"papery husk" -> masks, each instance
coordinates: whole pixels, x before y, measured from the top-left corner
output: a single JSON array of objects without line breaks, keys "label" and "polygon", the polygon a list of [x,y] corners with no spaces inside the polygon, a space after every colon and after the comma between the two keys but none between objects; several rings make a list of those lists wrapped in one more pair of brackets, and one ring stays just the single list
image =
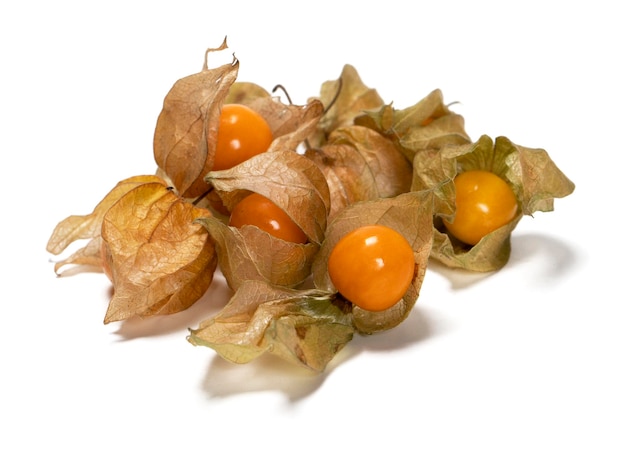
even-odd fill
[{"label": "papery husk", "polygon": [[394,197],[355,203],[342,210],[329,225],[325,239],[313,263],[312,276],[315,287],[324,291],[337,292],[328,273],[328,260],[330,253],[338,241],[349,232],[361,226],[379,224],[393,228],[405,237],[413,249],[415,261],[415,274],[411,285],[401,300],[391,308],[380,312],[366,311],[354,305],[353,310],[353,322],[356,330],[363,334],[370,334],[394,328],[408,317],[417,300],[426,271],[433,238],[433,204],[432,193],[428,191],[403,193]]},{"label": "papery husk", "polygon": [[228,94],[224,100],[224,104],[243,104],[248,106],[258,99],[271,98],[272,96],[266,89],[255,83],[249,82],[235,81],[230,88]]},{"label": "papery husk", "polygon": [[469,245],[459,241],[446,232],[445,228],[440,218],[434,219],[435,227],[433,234],[433,244],[430,257],[448,267],[462,269],[477,272],[491,272],[501,269],[509,261],[511,252],[511,234],[524,215],[519,212],[512,221],[488,234],[474,246]]},{"label": "papery husk", "polygon": [[240,228],[230,227],[217,217],[206,217],[198,220],[208,231],[215,243],[219,267],[229,287],[236,291],[245,282],[250,280],[263,281],[274,285],[292,287],[302,284],[309,276],[313,259],[319,248],[319,244],[312,243],[302,244],[290,242],[273,236],[266,232],[254,226],[247,225]]},{"label": "papery husk", "polygon": [[372,200],[378,198],[375,175],[367,168],[367,161],[360,155],[358,150],[355,146],[348,144],[338,144],[334,145],[325,145],[320,148],[307,149],[305,156],[316,163],[325,176],[329,188],[330,198],[330,207],[327,219],[331,220],[348,205],[361,201]]},{"label": "papery husk", "polygon": [[62,275],[60,269],[67,265],[74,264],[102,268],[101,247],[101,230],[103,218],[110,207],[128,192],[140,185],[147,183],[161,183],[166,186],[166,182],[154,175],[141,175],[128,178],[117,183],[113,189],[99,202],[91,213],[87,215],[72,215],[58,223],[51,235],[47,244],[46,250],[52,254],[59,255],[73,243],[82,240],[88,240],[85,246],[77,250],[69,256],[55,263],[54,270],[58,275]]},{"label": "papery husk", "polygon": [[222,106],[226,103],[241,103],[258,112],[268,123],[272,132],[273,140],[268,151],[283,150],[294,150],[314,131],[323,112],[323,104],[315,99],[303,106],[283,104],[258,85],[247,82],[237,82],[239,62],[234,58],[232,63],[209,70],[207,60],[210,52],[224,50],[227,46],[225,41],[219,48],[207,50],[202,71],[177,81],[165,97],[163,107],[156,124],[154,139],[154,156],[158,166],[169,178],[180,195],[185,198],[194,199],[204,195],[208,189],[204,178],[213,167]]},{"label": "papery husk", "polygon": [[375,131],[368,128],[357,126],[352,126],[334,130],[330,135],[326,144],[319,148],[309,148],[304,154],[319,166],[326,178],[330,191],[331,199],[330,220],[345,207],[356,202],[396,196],[410,190],[412,175],[412,166],[397,149],[393,143]]},{"label": "papery husk", "polygon": [[314,99],[303,105],[284,104],[276,97],[257,84],[248,82],[234,82],[224,103],[236,103],[248,106],[265,118],[272,132],[274,139],[268,151],[297,151],[306,139],[315,131],[316,127],[324,112],[324,106],[320,100]]},{"label": "papery husk", "polygon": [[270,127],[274,140],[267,151],[297,151],[303,143],[315,130],[324,113],[324,106],[320,100],[312,99],[304,105],[284,104],[276,97],[257,84],[248,82],[234,82],[224,103],[236,103],[246,105],[264,117]]},{"label": "papery husk", "polygon": [[393,141],[408,160],[412,161],[416,152],[427,149],[439,149],[445,146],[466,144],[472,142],[464,127],[464,118],[450,109],[443,101],[443,94],[441,90],[435,89],[424,98],[414,105],[403,109],[397,109],[391,104],[385,105],[375,111],[367,112],[355,118],[354,123],[374,129]]},{"label": "papery husk", "polygon": [[206,50],[202,71],[177,80],[164,98],[163,107],[157,119],[153,142],[153,151],[155,160],[158,166],[169,178],[180,195],[185,198],[195,198],[206,192],[205,175],[212,167],[222,104],[238,74],[239,61],[233,57],[233,62],[213,69],[208,68],[208,53],[227,49],[226,38],[220,47]]},{"label": "papery husk", "polygon": [[207,231],[194,221],[199,218],[209,216],[210,212],[185,201],[161,182],[143,183],[130,190],[108,209],[102,221],[102,239],[109,271],[114,289],[105,317],[105,323],[136,317],[171,314],[187,309],[205,293],[212,281],[217,262],[214,245]]},{"label": "papery husk", "polygon": [[274,151],[258,155],[230,169],[210,172],[205,179],[218,196],[221,203],[228,211],[232,210],[241,199],[253,192],[263,195],[284,211],[303,230],[309,241],[305,244],[294,243],[275,237],[251,224],[239,228],[227,226],[222,218],[212,217],[200,221],[207,229],[216,243],[220,268],[230,288],[237,290],[242,283],[248,280],[262,280],[276,285],[293,287],[299,285],[309,277],[312,261],[324,237],[330,205],[330,192],[324,175],[316,165],[301,154],[291,151]]},{"label": "papery husk", "polygon": [[369,110],[373,110],[384,105],[384,101],[375,89],[370,88],[364,84],[354,66],[347,64],[342,69],[340,76],[337,80],[330,80],[323,83],[320,92],[319,99],[323,104],[326,111],[319,123],[315,134],[311,136],[308,140],[311,147],[320,147],[326,143],[330,133],[336,129],[354,125],[354,118]]},{"label": "papery husk", "polygon": [[[574,191],[575,186],[555,164],[545,150],[529,148],[515,144],[505,137],[498,137],[494,140],[483,134],[476,143],[457,146],[448,146],[438,150],[421,151],[415,155],[412,187],[412,191],[429,191],[433,193],[435,218],[433,222],[435,228],[433,248],[430,256],[448,266],[479,272],[486,272],[500,269],[508,262],[511,251],[510,236],[524,214],[531,215],[537,211],[552,211],[554,207],[554,199],[565,197]],[[511,222],[487,235],[475,247],[464,244],[448,235],[440,219],[453,220],[455,208],[455,198],[454,179],[457,174],[469,170],[487,170],[499,176],[510,185],[518,200],[519,212]]]},{"label": "papery husk", "polygon": [[230,169],[219,171],[212,171],[207,174],[206,181],[219,195],[224,206],[230,211],[243,197],[251,192],[256,192],[269,199],[286,212],[289,217],[300,227],[312,243],[320,244],[324,237],[330,205],[330,191],[324,175],[317,165],[301,154],[290,151],[274,151],[257,155]]},{"label": "papery husk", "polygon": [[250,362],[265,353],[270,353],[298,366],[302,366],[317,372],[322,372],[333,358],[353,337],[353,328],[350,321],[351,317],[349,310],[344,302],[335,300],[333,296],[318,290],[297,290],[274,286],[260,281],[246,281],[239,288],[224,308],[213,317],[200,323],[197,329],[191,330],[188,339],[190,343],[214,349],[220,356],[229,361],[241,364]]}]

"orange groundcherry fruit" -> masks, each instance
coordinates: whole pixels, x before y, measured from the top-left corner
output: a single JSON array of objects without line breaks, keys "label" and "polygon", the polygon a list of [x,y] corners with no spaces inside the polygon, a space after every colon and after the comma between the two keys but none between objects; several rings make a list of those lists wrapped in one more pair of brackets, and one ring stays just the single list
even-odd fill
[{"label": "orange groundcherry fruit", "polygon": [[254,225],[261,229],[278,238],[291,242],[302,244],[306,243],[308,239],[306,235],[302,230],[291,218],[286,212],[269,199],[257,193],[252,193],[237,203],[231,212],[229,221],[229,225],[235,227],[240,228],[245,225]]},{"label": "orange groundcherry fruit", "polygon": [[242,104],[225,104],[222,108],[220,118],[214,161],[212,170],[223,170],[228,169],[256,155],[267,151],[273,139],[272,132],[266,120],[257,112]]},{"label": "orange groundcherry fruit", "polygon": [[459,173],[454,180],[456,195],[455,199],[456,207],[455,217],[452,221],[444,220],[444,224],[449,232],[460,241],[470,245],[476,245],[483,237],[513,220],[516,215],[518,207],[517,199],[511,187],[499,176],[491,172],[483,170],[471,170]]},{"label": "orange groundcherry fruit", "polygon": [[370,311],[381,311],[391,307],[401,300],[412,282],[415,270],[415,259],[412,247],[402,234],[392,228],[381,225],[368,225],[357,228],[341,238],[331,251],[328,262],[328,270],[331,281],[342,296],[360,308]]}]

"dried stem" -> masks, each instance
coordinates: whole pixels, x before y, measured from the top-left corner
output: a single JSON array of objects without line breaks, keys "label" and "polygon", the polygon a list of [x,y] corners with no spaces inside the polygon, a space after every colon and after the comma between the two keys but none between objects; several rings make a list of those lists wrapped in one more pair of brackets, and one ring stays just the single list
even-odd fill
[{"label": "dried stem", "polygon": [[293,103],[290,97],[288,92],[284,86],[280,84],[278,84],[272,89],[272,93],[275,93],[278,89],[282,90],[286,97],[290,105],[293,105]]},{"label": "dried stem", "polygon": [[334,105],[338,98],[341,92],[343,86],[343,82],[342,78],[338,78],[338,87],[334,97],[333,97],[331,101],[326,107],[324,110],[323,114],[326,114],[329,109]]},{"label": "dried stem", "polygon": [[195,207],[196,206],[214,190],[213,186],[211,186],[208,190],[195,199],[194,199],[192,203]]}]

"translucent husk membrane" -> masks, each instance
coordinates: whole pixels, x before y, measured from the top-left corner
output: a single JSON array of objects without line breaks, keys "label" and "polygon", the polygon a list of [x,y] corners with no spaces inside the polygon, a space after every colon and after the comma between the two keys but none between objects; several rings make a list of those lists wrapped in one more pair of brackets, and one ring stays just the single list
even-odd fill
[{"label": "translucent husk membrane", "polygon": [[[554,199],[564,197],[572,193],[575,185],[558,169],[545,150],[528,148],[515,144],[505,137],[498,137],[494,140],[483,134],[476,143],[456,146],[447,146],[441,149],[416,152],[413,162],[412,191],[432,191],[435,199],[435,216],[433,221],[434,237],[431,257],[447,266],[480,272],[494,271],[503,267],[509,259],[511,251],[510,236],[523,216],[532,214],[537,211],[552,211],[554,207]],[[519,207],[518,213],[512,221],[487,235],[473,247],[457,240],[446,232],[442,219],[453,220],[455,208],[455,198],[454,179],[457,174],[468,170],[487,170],[504,179],[511,187],[517,198]]]}]

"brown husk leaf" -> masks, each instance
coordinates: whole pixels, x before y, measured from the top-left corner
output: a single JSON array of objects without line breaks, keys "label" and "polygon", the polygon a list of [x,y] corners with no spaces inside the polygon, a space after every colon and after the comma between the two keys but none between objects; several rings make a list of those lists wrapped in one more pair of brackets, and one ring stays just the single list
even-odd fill
[{"label": "brown husk leaf", "polygon": [[288,151],[276,151],[259,154],[230,169],[219,171],[212,171],[207,174],[206,182],[216,190],[226,208],[230,211],[241,198],[251,191],[259,193],[272,201],[285,211],[307,236],[310,242],[319,244],[323,240],[330,206],[330,192],[324,175],[315,163],[299,153]]},{"label": "brown husk leaf", "polygon": [[[494,142],[490,137],[483,135],[475,143],[458,146],[449,146],[437,151],[433,150],[419,152],[415,155],[412,187],[414,191],[432,191],[435,199],[434,240],[431,257],[450,267],[456,267],[479,272],[485,272],[500,269],[508,262],[511,250],[510,235],[523,215],[531,215],[537,211],[552,211],[554,207],[554,199],[564,197],[572,193],[575,187],[574,183],[566,177],[550,158],[544,149],[532,149],[515,144],[505,137],[497,137]],[[453,220],[455,205],[455,193],[453,181],[457,173],[475,169],[488,170],[499,176],[509,183],[517,197],[520,210],[514,221],[487,235],[474,247],[461,243],[447,234],[441,219]]]},{"label": "brown husk leaf", "polygon": [[331,200],[330,220],[346,206],[355,202],[395,196],[410,190],[412,175],[412,166],[397,149],[393,143],[375,131],[358,125],[334,130],[330,135],[326,144],[319,148],[310,148],[304,154],[319,166],[326,178],[330,190]]},{"label": "brown husk leaf", "polygon": [[230,227],[216,217],[207,217],[198,220],[208,231],[215,243],[220,270],[231,289],[236,290],[246,281],[251,280],[263,281],[276,285],[292,287],[299,285],[309,277],[312,261],[319,248],[319,244],[311,243],[303,244],[293,243],[277,238],[254,226],[247,225],[240,228]]},{"label": "brown husk leaf", "polygon": [[338,80],[330,80],[323,83],[321,87],[319,99],[327,110],[318,125],[317,132],[309,138],[310,147],[319,147],[325,144],[330,133],[335,129],[353,125],[354,118],[366,111],[381,107],[384,103],[377,91],[365,85],[353,65],[345,64]]},{"label": "brown husk leaf", "polygon": [[270,100],[264,99],[260,99],[250,104],[250,107],[260,113],[268,122],[273,133],[274,139],[267,152],[278,151],[296,151],[303,142],[314,132],[319,121],[323,113],[323,106],[321,102],[313,100],[302,106],[294,105],[287,105],[280,103],[276,98]]},{"label": "brown husk leaf", "polygon": [[317,290],[298,290],[274,286],[261,281],[245,281],[226,305],[216,316],[202,322],[196,330],[191,330],[188,339],[192,344],[210,347],[227,360],[236,363],[247,363],[265,353],[270,353],[298,365],[303,366],[316,372],[322,372],[331,360],[353,337],[353,328],[351,324],[351,316],[346,304],[325,292]]},{"label": "brown husk leaf", "polygon": [[406,319],[417,301],[426,270],[432,244],[433,228],[432,224],[433,210],[432,192],[426,191],[402,193],[395,197],[355,203],[342,210],[329,225],[325,239],[313,263],[312,274],[314,284],[317,289],[330,292],[336,292],[327,270],[329,256],[336,243],[347,233],[361,226],[375,224],[385,225],[394,229],[402,234],[413,248],[415,260],[415,274],[412,284],[400,302],[385,311],[373,312],[363,310],[355,306],[353,310],[353,322],[356,330],[365,335],[393,328]]},{"label": "brown husk leaf", "polygon": [[209,232],[216,243],[220,268],[229,286],[236,290],[245,280],[262,280],[272,284],[284,286],[297,286],[309,277],[312,261],[324,236],[330,204],[330,193],[324,175],[314,163],[302,155],[292,151],[276,151],[260,154],[230,169],[210,172],[206,178],[227,210],[231,209],[244,197],[255,191],[269,199],[286,212],[308,237],[309,242],[305,244],[292,243],[275,237],[255,226],[247,225],[239,229],[225,225],[224,221],[214,216],[199,221]]},{"label": "brown husk leaf", "polygon": [[207,60],[209,52],[227,49],[226,39],[220,47],[207,50],[202,71],[177,81],[165,97],[162,110],[157,120],[154,137],[154,158],[159,167],[166,175],[183,198],[196,198],[206,193],[208,189],[204,177],[212,169],[219,126],[219,119],[223,103],[244,103],[262,115],[270,126],[274,139],[268,151],[283,150],[294,150],[314,131],[323,112],[323,106],[320,101],[314,100],[303,106],[283,104],[257,84],[244,82],[236,83],[239,63],[234,57],[233,62],[213,69],[208,69]]},{"label": "brown husk leaf", "polygon": [[262,87],[250,82],[236,82],[232,86],[224,103],[238,103],[246,105],[257,112],[265,118],[272,131],[274,139],[268,151],[296,151],[306,138],[314,132],[324,112],[324,106],[320,100],[312,99],[305,105],[284,104],[274,97]]},{"label": "brown husk leaf", "polygon": [[271,97],[271,94],[264,88],[255,83],[250,82],[236,81],[231,86],[227,96],[224,101],[224,104],[243,104],[248,106],[258,99],[266,99]]},{"label": "brown husk leaf", "polygon": [[106,212],[102,224],[102,237],[114,288],[114,294],[109,304],[104,321],[106,323],[123,320],[135,316],[142,317],[176,313],[189,307],[203,295],[211,283],[217,263],[214,244],[206,230],[194,221],[210,214],[208,210],[198,208],[185,201],[160,182],[152,182],[139,185],[125,194]]},{"label": "brown husk leaf", "polygon": [[166,186],[165,182],[155,175],[143,175],[129,178],[121,181],[97,204],[92,213],[85,215],[71,215],[57,224],[47,244],[46,250],[55,255],[60,254],[76,241],[89,239],[85,246],[79,249],[68,257],[55,263],[54,270],[58,275],[62,275],[59,271],[63,266],[71,264],[92,266],[102,269],[101,246],[101,227],[104,216],[111,206],[128,192],[140,185],[147,183],[162,183]]},{"label": "brown husk leaf", "polygon": [[385,105],[376,111],[367,112],[354,119],[355,124],[369,127],[379,132],[393,141],[408,160],[412,161],[415,153],[425,149],[438,149],[448,145],[460,145],[472,142],[464,129],[464,118],[450,109],[448,105],[444,104],[442,90],[436,89],[413,106],[399,110],[390,105]]},{"label": "brown husk leaf", "polygon": [[194,198],[207,191],[203,178],[213,165],[215,146],[222,103],[238,74],[239,61],[234,58],[232,64],[226,64],[214,69],[209,69],[207,60],[210,52],[223,50],[227,48],[226,38],[220,47],[207,50],[202,71],[177,80],[164,99],[163,107],[157,119],[153,143],[154,157],[158,167],[162,169],[182,196],[186,198]]}]

